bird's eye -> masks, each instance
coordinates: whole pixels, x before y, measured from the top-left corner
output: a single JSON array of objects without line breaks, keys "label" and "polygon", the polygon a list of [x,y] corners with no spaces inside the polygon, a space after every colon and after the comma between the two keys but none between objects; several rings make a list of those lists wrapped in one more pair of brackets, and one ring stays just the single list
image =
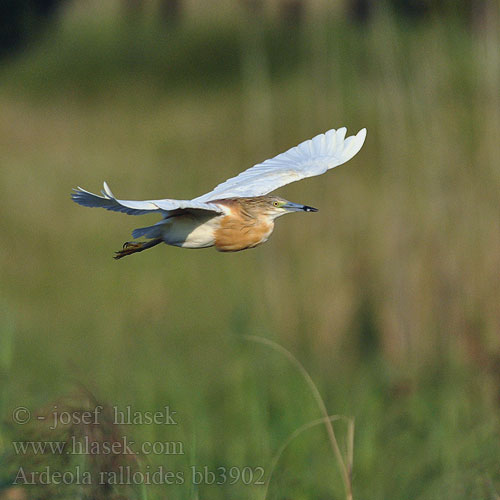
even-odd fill
[{"label": "bird's eye", "polygon": [[276,207],[279,207],[279,203],[280,202],[276,201],[274,203],[273,201],[273,205]]}]

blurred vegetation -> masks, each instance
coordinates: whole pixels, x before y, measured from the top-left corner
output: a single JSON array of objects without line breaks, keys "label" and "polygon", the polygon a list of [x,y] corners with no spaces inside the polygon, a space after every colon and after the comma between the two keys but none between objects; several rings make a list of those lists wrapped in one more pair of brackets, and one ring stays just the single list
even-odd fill
[{"label": "blurred vegetation", "polygon": [[0,5],[0,57],[5,57],[14,54],[19,50],[37,38],[57,15],[58,7],[64,0],[4,0]]},{"label": "blurred vegetation", "polygon": [[[122,430],[132,441],[183,441],[186,455],[141,457],[139,465],[189,471],[189,466],[268,466],[279,447],[300,426],[321,417],[304,381],[277,353],[243,339],[248,334],[271,338],[294,353],[317,383],[330,413],[355,417],[354,499],[496,499],[499,491],[500,373],[500,241],[499,220],[500,48],[497,7],[490,11],[479,31],[452,19],[409,24],[379,8],[369,24],[355,24],[335,16],[307,17],[296,26],[245,15],[230,6],[218,22],[186,22],[167,30],[149,17],[138,23],[74,5],[42,41],[1,67],[0,107],[1,195],[4,209],[1,252],[0,325],[0,405],[5,422],[0,433],[0,485],[7,486],[13,470],[28,457],[13,456],[11,440],[34,434],[10,422],[13,407],[46,408],[81,384],[106,405],[156,411],[168,405],[177,411],[179,426],[132,426]],[[320,214],[282,218],[269,242],[255,250],[232,254],[161,247],[116,263],[110,258],[134,228],[155,220],[83,209],[70,202],[69,191],[77,184],[96,192],[104,179],[121,198],[193,197],[245,168],[318,133],[343,124],[353,133],[367,126],[367,142],[355,160],[323,177],[292,184],[279,192],[289,199],[320,207]],[[272,479],[269,499],[343,498],[342,482],[322,426],[305,431],[287,448]],[[104,498],[260,498],[262,487],[239,485],[180,485],[100,492]],[[17,493],[29,498],[96,498],[98,493],[62,487],[32,487]],[[345,426],[335,423],[344,450]]]}]

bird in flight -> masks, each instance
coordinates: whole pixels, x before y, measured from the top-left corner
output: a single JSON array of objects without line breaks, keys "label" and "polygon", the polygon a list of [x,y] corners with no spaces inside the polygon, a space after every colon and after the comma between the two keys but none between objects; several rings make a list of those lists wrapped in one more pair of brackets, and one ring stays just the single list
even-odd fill
[{"label": "bird in flight", "polygon": [[76,203],[89,207],[99,207],[132,215],[156,213],[162,216],[162,220],[151,226],[135,229],[132,233],[134,239],[144,237],[147,241],[126,242],[113,258],[118,259],[153,247],[161,243],[186,248],[203,248],[215,246],[218,251],[230,252],[253,248],[267,241],[274,228],[274,220],[284,214],[294,212],[318,212],[316,208],[289,201],[269,193],[287,184],[309,177],[320,175],[331,169],[348,161],[360,151],[366,136],[366,129],[360,130],[357,135],[346,138],[346,128],[330,130],[302,143],[275,157],[258,164],[227,180],[208,193],[191,200],[162,199],[158,200],[135,201],[119,200],[114,195],[105,181],[101,197],[79,187],[70,195]]}]

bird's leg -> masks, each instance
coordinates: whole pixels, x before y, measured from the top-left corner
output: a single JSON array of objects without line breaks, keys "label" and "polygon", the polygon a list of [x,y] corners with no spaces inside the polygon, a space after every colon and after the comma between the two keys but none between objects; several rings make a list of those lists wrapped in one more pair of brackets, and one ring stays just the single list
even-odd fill
[{"label": "bird's leg", "polygon": [[157,245],[162,242],[162,238],[158,238],[144,242],[125,242],[123,246],[122,250],[115,252],[114,259],[120,259],[125,256],[151,248]]}]

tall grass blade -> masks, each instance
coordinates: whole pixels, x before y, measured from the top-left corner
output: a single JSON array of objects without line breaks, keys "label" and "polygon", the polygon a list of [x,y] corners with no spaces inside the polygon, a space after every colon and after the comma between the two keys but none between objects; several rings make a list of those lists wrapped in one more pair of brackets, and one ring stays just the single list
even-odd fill
[{"label": "tall grass blade", "polygon": [[330,417],[323,400],[314,382],[304,367],[292,353],[280,345],[268,339],[256,336],[248,335],[244,337],[249,340],[260,343],[270,347],[284,355],[300,372],[306,381],[318,405],[323,416],[322,420],[325,424],[333,452],[340,468],[345,490],[347,500],[352,500],[353,497],[352,492],[351,475],[346,465],[338,444]]}]

